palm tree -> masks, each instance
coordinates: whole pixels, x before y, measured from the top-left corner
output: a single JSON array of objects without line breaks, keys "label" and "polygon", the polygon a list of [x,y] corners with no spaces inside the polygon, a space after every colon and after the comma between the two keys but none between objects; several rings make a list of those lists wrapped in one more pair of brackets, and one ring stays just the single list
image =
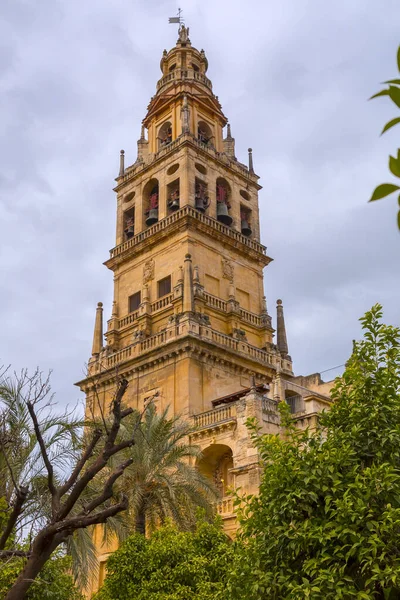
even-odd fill
[{"label": "palm tree", "polygon": [[147,526],[150,530],[170,517],[180,529],[186,530],[191,528],[195,521],[197,507],[203,508],[210,517],[213,513],[213,504],[217,498],[218,494],[210,480],[200,473],[195,464],[201,456],[200,447],[189,444],[189,436],[193,431],[192,426],[178,417],[167,418],[168,408],[158,414],[152,402],[145,412],[134,446],[128,452],[133,461],[132,465],[125,473],[123,484],[125,493],[129,496],[129,514],[136,531],[144,534]]}]

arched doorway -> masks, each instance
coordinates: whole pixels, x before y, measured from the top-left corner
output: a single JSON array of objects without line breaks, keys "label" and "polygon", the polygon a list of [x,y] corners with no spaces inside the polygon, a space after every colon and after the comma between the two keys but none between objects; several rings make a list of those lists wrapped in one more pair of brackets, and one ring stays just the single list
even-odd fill
[{"label": "arched doorway", "polygon": [[234,484],[232,472],[233,466],[233,455],[232,450],[229,446],[222,444],[213,444],[205,449],[202,454],[202,456],[198,463],[198,467],[201,473],[210,479],[214,484],[220,494],[221,498],[225,497]]}]

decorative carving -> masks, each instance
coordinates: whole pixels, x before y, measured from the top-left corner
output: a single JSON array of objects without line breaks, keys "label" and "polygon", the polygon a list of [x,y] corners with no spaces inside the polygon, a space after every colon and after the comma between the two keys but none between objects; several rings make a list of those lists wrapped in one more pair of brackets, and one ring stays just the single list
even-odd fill
[{"label": "decorative carving", "polygon": [[234,328],[233,331],[233,337],[241,341],[247,341],[246,333],[245,330]]},{"label": "decorative carving", "polygon": [[154,272],[155,264],[153,259],[149,259],[144,265],[143,270],[143,284],[146,284],[153,279],[154,279]]},{"label": "decorative carving", "polygon": [[233,265],[231,261],[226,259],[222,259],[221,263],[222,265],[222,272],[223,278],[227,279],[232,283],[233,283],[234,277],[234,269]]}]

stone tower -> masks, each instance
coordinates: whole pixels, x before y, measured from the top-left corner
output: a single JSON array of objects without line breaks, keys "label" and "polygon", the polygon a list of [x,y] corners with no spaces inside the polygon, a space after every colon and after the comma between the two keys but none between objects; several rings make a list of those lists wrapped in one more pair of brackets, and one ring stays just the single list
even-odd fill
[{"label": "stone tower", "polygon": [[[245,425],[248,416],[257,416],[265,431],[278,432],[277,402],[286,398],[299,423],[312,423],[316,413],[329,399],[318,375],[307,378],[294,378],[288,349],[282,303],[277,306],[277,343],[272,339],[274,334],[263,291],[263,270],[271,260],[260,240],[258,193],[261,188],[253,168],[251,148],[247,166],[235,157],[235,141],[207,73],[208,62],[203,50],[199,51],[192,46],[185,27],[181,25],[177,45],[168,52],[164,50],[160,65],[162,73],[144,119],[135,162],[126,168],[121,150],[119,175],[116,179],[117,211],[116,244],[105,264],[114,273],[114,301],[103,344],[102,304],[97,307],[92,355],[86,379],[78,384],[86,394],[88,403],[95,407],[93,381],[97,381],[96,402],[100,402],[105,410],[113,393],[117,375],[122,375],[130,381],[126,399],[135,408],[142,409],[148,401],[192,421],[198,427],[193,440],[203,448],[203,458],[199,467],[220,487],[221,501],[218,507],[228,532],[234,530],[235,524],[231,498],[226,494],[229,487],[240,487],[250,493],[257,491],[259,480],[258,457],[249,439]],[[101,562],[105,559],[109,548],[99,550]]]}]

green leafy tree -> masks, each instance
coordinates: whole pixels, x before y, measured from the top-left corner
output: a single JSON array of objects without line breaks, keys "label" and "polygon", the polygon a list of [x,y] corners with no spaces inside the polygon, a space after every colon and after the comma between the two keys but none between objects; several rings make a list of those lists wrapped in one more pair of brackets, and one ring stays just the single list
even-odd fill
[{"label": "green leafy tree", "polygon": [[315,600],[347,598],[392,600],[400,596],[400,330],[381,323],[381,307],[377,304],[361,320],[364,331],[364,339],[356,343],[343,375],[336,383],[332,393],[333,405],[331,410],[321,415],[319,431],[303,431],[295,428],[284,406],[280,409],[287,436],[258,436],[256,423],[251,424],[253,438],[260,452],[264,468],[259,497],[245,498],[241,514],[241,545],[237,546],[227,597],[231,599],[262,600],[311,598]]},{"label": "green leafy tree", "polygon": [[[48,560],[40,574],[35,580],[26,595],[26,600],[85,600],[74,584],[74,580],[71,574],[71,558],[67,556],[53,556]],[[0,598],[4,598],[7,592],[12,586],[16,580],[24,565],[24,558],[12,558],[0,565]]]},{"label": "green leafy tree", "polygon": [[[388,86],[388,88],[382,90],[370,98],[373,98],[385,96],[389,97],[398,109],[400,109],[400,78],[396,78],[385,82]],[[400,190],[400,186],[392,183],[387,183],[377,186],[372,195],[369,202],[379,200],[391,194]],[[389,170],[396,178],[400,179],[400,149],[397,149],[397,156],[389,156]],[[400,115],[390,120],[384,127],[381,134],[383,134],[394,126],[400,123]],[[400,45],[397,54],[397,66],[400,74]],[[400,230],[400,209],[398,212],[398,227]],[[400,193],[397,200],[400,207]]]},{"label": "green leafy tree", "polygon": [[213,513],[213,503],[217,498],[217,493],[209,479],[200,473],[195,464],[202,454],[199,447],[189,443],[189,437],[193,430],[189,424],[178,417],[168,418],[168,408],[158,414],[154,404],[150,404],[140,425],[135,445],[126,453],[132,463],[125,473],[122,484],[127,491],[133,528],[139,533],[145,534],[146,526],[151,530],[167,518],[171,518],[181,529],[186,530],[194,525],[197,507],[203,508],[210,517]]},{"label": "green leafy tree", "polygon": [[96,600],[215,600],[222,598],[228,568],[232,558],[232,544],[223,532],[220,521],[211,524],[204,521],[198,523],[194,532],[180,532],[176,527],[169,523],[160,528],[149,538],[139,534],[132,535],[124,543],[107,561],[107,574],[103,587],[96,596]]},{"label": "green leafy tree", "polygon": [[[128,508],[128,497],[115,485],[133,460],[123,453],[134,445],[139,421],[132,408],[123,408],[122,401],[129,382],[120,378],[110,408],[110,413],[84,422],[71,414],[57,414],[52,406],[49,379],[43,379],[38,371],[31,377],[24,371],[20,377],[9,377],[5,372],[0,379],[0,496],[6,501],[6,509],[1,512],[4,524],[0,536],[0,566],[5,566],[10,558],[22,557],[20,574],[6,594],[6,600],[22,600],[56,549],[67,546],[83,567],[84,547],[90,545],[90,526],[111,521]],[[20,547],[27,532],[30,541],[27,547]]]}]

